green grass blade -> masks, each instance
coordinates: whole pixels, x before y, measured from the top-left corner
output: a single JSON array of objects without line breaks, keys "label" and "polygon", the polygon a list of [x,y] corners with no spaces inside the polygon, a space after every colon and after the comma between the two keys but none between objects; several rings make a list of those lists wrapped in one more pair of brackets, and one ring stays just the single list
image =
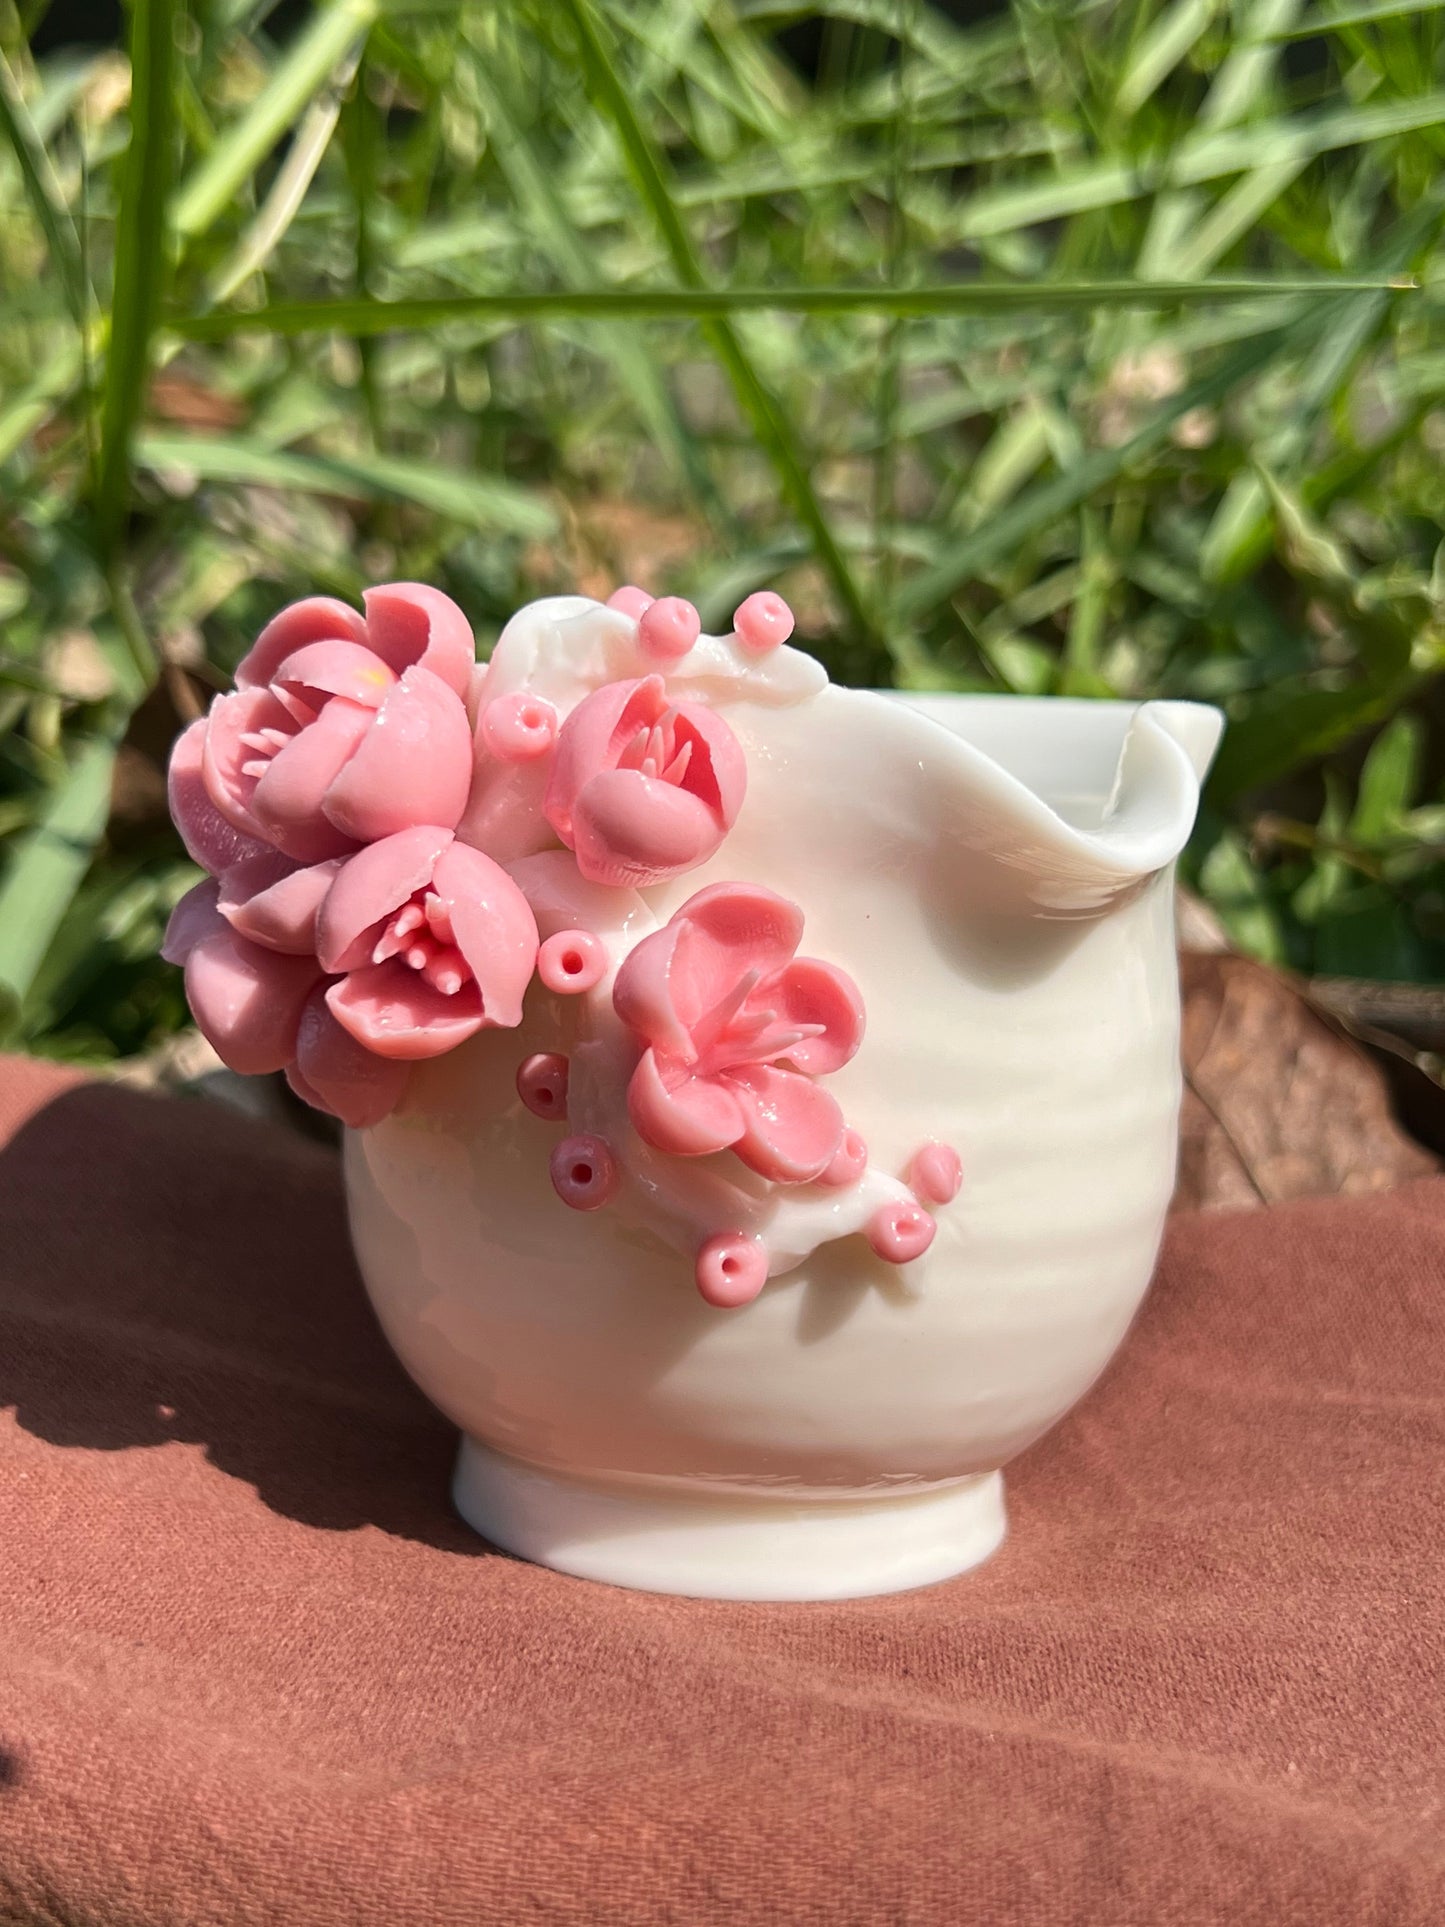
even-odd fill
[{"label": "green grass blade", "polygon": [[1192,223],[1171,256],[1170,267],[1181,277],[1207,274],[1216,262],[1254,228],[1264,214],[1295,181],[1308,162],[1293,158],[1263,165],[1240,178],[1203,217]]},{"label": "green grass blade", "polygon": [[1176,0],[1176,4],[1161,13],[1144,33],[1120,81],[1114,101],[1119,111],[1127,115],[1137,112],[1202,37],[1219,10],[1220,0]]},{"label": "green grass blade", "polygon": [[42,231],[75,327],[83,332],[88,320],[88,293],[78,237],[60,186],[10,66],[0,50],[0,127],[13,149],[31,208]]},{"label": "green grass blade", "polygon": [[[1198,115],[1199,129],[1216,129],[1236,124],[1267,99],[1279,65],[1279,50],[1260,37],[1289,24],[1299,9],[1300,0],[1245,0],[1237,17],[1237,38],[1216,71]],[[1160,193],[1153,206],[1137,264],[1140,272],[1159,274],[1182,272],[1177,255],[1189,249],[1197,260],[1208,259],[1203,250],[1193,247],[1203,197],[1193,190],[1175,189]],[[1242,180],[1230,193],[1247,191]]]},{"label": "green grass blade", "polygon": [[59,54],[48,57],[39,75],[40,91],[30,106],[30,115],[36,134],[42,145],[48,145],[96,78],[114,56],[106,51],[92,49],[76,54]]},{"label": "green grass blade", "polygon": [[220,136],[212,150],[179,190],[172,211],[173,226],[187,240],[207,231],[255,170],[365,34],[379,13],[378,0],[334,0],[319,12],[274,69],[264,88],[242,116]]},{"label": "green grass blade", "polygon": [[1199,885],[1235,943],[1245,951],[1280,967],[1288,963],[1288,952],[1277,908],[1271,899],[1260,870],[1254,865],[1243,840],[1228,828],[1218,836],[1200,868]]},{"label": "green grass blade", "polygon": [[1085,506],[1081,511],[1080,578],[1078,591],[1072,606],[1058,685],[1061,694],[1113,695],[1101,673],[1100,660],[1108,609],[1117,574],[1098,513]]},{"label": "green grass blade", "polygon": [[1363,730],[1386,719],[1425,677],[1406,667],[1393,677],[1370,678],[1340,690],[1291,686],[1265,691],[1255,698],[1247,714],[1230,725],[1209,782],[1209,795],[1215,802],[1226,803],[1330,752]]},{"label": "green grass blade", "polygon": [[1378,0],[1377,4],[1348,8],[1314,11],[1296,25],[1278,30],[1268,37],[1282,42],[1313,38],[1335,31],[1371,26],[1378,23],[1421,14],[1438,15],[1441,0]]},{"label": "green grass blade", "polygon": [[[671,182],[672,199],[681,211],[728,209],[754,199],[810,195],[836,188],[867,189],[877,181],[879,162],[876,147],[848,150],[833,135],[819,136],[796,130],[782,159],[770,149],[758,154],[747,150],[739,158]],[[987,123],[969,134],[921,139],[910,146],[909,172],[914,177],[988,163],[1029,159],[1054,152],[1055,141],[1039,122]],[[396,255],[398,265],[439,266],[461,254],[490,252],[503,225],[495,215],[439,221],[402,242]],[[627,197],[599,180],[562,190],[573,222],[584,232],[624,218],[630,206]]]},{"label": "green grass blade", "polygon": [[132,439],[144,402],[156,322],[160,310],[167,267],[165,209],[175,158],[174,79],[177,0],[150,0],[132,12],[130,141],[123,165],[116,235],[110,334],[106,363],[96,501],[97,529],[103,553],[114,553],[128,504]]},{"label": "green grass blade", "polygon": [[[786,25],[823,14],[828,20],[872,29],[899,39],[915,53],[953,71],[967,66],[974,54],[974,41],[980,30],[963,33],[939,10],[920,7],[900,15],[897,0],[829,0],[825,7],[791,3],[787,0],[741,0],[734,10],[738,19],[773,32]],[[980,31],[991,39],[994,31],[990,22]]]},{"label": "green grass blade", "polygon": [[[1292,468],[1305,457],[1317,425],[1337,400],[1354,369],[1386,319],[1386,306],[1382,296],[1365,294],[1330,304],[1330,324],[1302,361],[1286,415],[1272,433],[1257,437],[1252,451],[1262,467]],[[1238,581],[1267,553],[1273,524],[1268,489],[1257,471],[1242,468],[1232,477],[1201,544],[1199,561],[1202,577],[1213,585]],[[1445,216],[1445,202],[1437,194],[1418,204],[1402,221],[1383,252],[1384,262],[1400,271],[1438,231]]]},{"label": "green grass blade", "polygon": [[189,340],[210,341],[256,331],[288,336],[331,330],[358,336],[408,329],[429,329],[451,321],[545,321],[553,318],[702,320],[763,312],[824,316],[868,314],[913,317],[1067,311],[1109,307],[1140,309],[1219,303],[1273,302],[1359,293],[1414,293],[1414,277],[1375,275],[1180,280],[1082,279],[1041,283],[977,282],[943,286],[686,289],[594,289],[464,294],[392,300],[342,298],[310,302],[280,302],[249,310],[167,315],[167,327]]},{"label": "green grass blade", "polygon": [[7,461],[15,451],[54,411],[57,402],[81,377],[84,364],[80,342],[72,340],[63,344],[41,367],[31,381],[12,398],[0,413],[0,462]]},{"label": "green grass blade", "polygon": [[[704,322],[704,332],[728,376],[745,419],[772,464],[784,494],[809,535],[820,564],[859,638],[876,635],[876,624],[831,529],[812,485],[808,464],[795,443],[788,419],[762,380],[729,318],[715,317]],[[628,92],[603,41],[589,0],[562,0],[575,30],[589,83],[612,124],[640,194],[658,228],[676,274],[689,288],[703,290],[707,282],[671,193],[661,159],[637,115]]]},{"label": "green grass blade", "polygon": [[[495,81],[486,58],[473,62],[474,79],[487,111],[493,148],[520,214],[533,225],[538,240],[562,275],[576,288],[600,288],[594,251],[572,222],[550,172],[534,148],[507,97],[507,88]],[[630,394],[642,422],[715,521],[726,525],[729,516],[693,437],[687,431],[656,362],[634,331],[623,326],[605,325],[599,329],[600,343]]]},{"label": "green grass blade", "polygon": [[949,226],[949,238],[956,243],[970,242],[1139,199],[1164,188],[1196,185],[1263,166],[1308,161],[1333,150],[1385,140],[1445,123],[1445,90],[1422,96],[1340,109],[1190,136],[1171,153],[1155,160],[1095,162],[1017,186],[984,190],[961,203]]},{"label": "green grass blade", "polygon": [[83,741],[66,776],[52,792],[36,823],[17,841],[0,889],[0,1023],[12,1024],[29,991],[50,944],[88,868],[108,818],[113,767],[122,729],[118,725],[113,732]]},{"label": "green grass blade", "polygon": [[1164,444],[1176,420],[1193,409],[1215,405],[1237,385],[1273,359],[1287,330],[1266,329],[1235,350],[1217,369],[1171,398],[1134,436],[1117,448],[1096,450],[1065,471],[1036,486],[962,540],[942,563],[912,579],[899,594],[899,616],[905,622],[919,622],[945,602],[967,581],[1019,547],[1022,543]]},{"label": "green grass blade", "polygon": [[360,53],[360,44],[338,66],[330,83],[307,108],[262,206],[244,231],[231,255],[216,271],[206,286],[209,299],[218,303],[227,300],[250,275],[263,269],[296,217],[305,196],[329,146],[341,113],[342,95],[352,79]]},{"label": "green grass blade", "polygon": [[150,433],[137,438],[136,461],[154,471],[183,471],[207,481],[243,483],[320,495],[408,501],[463,523],[472,523],[524,538],[540,539],[556,534],[558,517],[544,499],[500,480],[454,472],[437,464],[376,455],[326,456],[271,449],[237,436],[225,438]]},{"label": "green grass blade", "polygon": [[1421,771],[1424,747],[1424,729],[1418,718],[1408,713],[1397,716],[1372,744],[1361,771],[1356,803],[1349,827],[1349,835],[1356,843],[1368,843],[1397,831],[1415,795]]},{"label": "green grass blade", "polygon": [[1222,128],[1243,121],[1270,97],[1279,69],[1278,49],[1270,39],[1275,31],[1287,28],[1299,11],[1301,0],[1245,0],[1235,37],[1212,82],[1200,115],[1200,124],[1207,128]]},{"label": "green grass blade", "polygon": [[965,530],[975,528],[1015,496],[1044,463],[1048,452],[1048,438],[1041,406],[1031,393],[1013,414],[1003,416],[968,468],[954,511],[954,522]]}]

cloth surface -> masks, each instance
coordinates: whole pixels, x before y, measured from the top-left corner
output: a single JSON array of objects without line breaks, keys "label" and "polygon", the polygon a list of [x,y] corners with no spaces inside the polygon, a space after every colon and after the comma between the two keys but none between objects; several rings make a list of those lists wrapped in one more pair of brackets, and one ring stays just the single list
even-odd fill
[{"label": "cloth surface", "polygon": [[0,1078],[0,1921],[73,1927],[352,1927],[852,1924],[1401,1927],[1445,1921],[1445,1711],[1441,1366],[1445,1345],[1445,1179],[1383,1196],[1175,1220],[1147,1310],[1100,1387],[1009,1474],[1011,1538],[988,1567],[935,1589],[842,1605],[740,1606],[631,1594],[538,1570],[491,1551],[451,1517],[445,1497],[454,1439],[390,1359],[349,1260],[336,1162],[329,1152],[203,1103],[155,1099],[11,1059]]}]

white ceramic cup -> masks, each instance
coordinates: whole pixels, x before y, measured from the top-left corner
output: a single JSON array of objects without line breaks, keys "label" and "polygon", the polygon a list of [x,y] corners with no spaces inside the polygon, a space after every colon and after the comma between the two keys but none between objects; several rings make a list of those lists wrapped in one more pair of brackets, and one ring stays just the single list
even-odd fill
[{"label": "white ceramic cup", "polygon": [[628,1586],[730,1598],[833,1598],[909,1588],[954,1574],[990,1555],[1005,1533],[1001,1467],[1073,1406],[1119,1346],[1147,1286],[1172,1185],[1180,1082],[1171,877],[1222,722],[1204,706],[950,696],[892,697],[828,688],[795,706],[719,701],[749,756],[749,795],[734,831],[707,866],[645,896],[661,919],[707,883],[736,878],[763,884],[805,907],[805,949],[849,971],[868,1006],[864,1047],[829,1083],[877,1161],[898,1172],[922,1141],[943,1139],[961,1152],[965,1180],[924,1257],[896,1270],[855,1235],[821,1245],[741,1310],[715,1310],[696,1295],[690,1260],[641,1208],[569,1211],[550,1186],[547,1153],[561,1132],[524,1110],[514,1084],[520,1058],[568,1046],[573,1016],[534,986],[521,1032],[489,1032],[416,1070],[404,1107],[375,1128],[347,1135],[346,1170],[355,1250],[382,1325],[409,1373],[464,1434],[454,1493],[460,1512],[493,1543],[560,1570]]}]

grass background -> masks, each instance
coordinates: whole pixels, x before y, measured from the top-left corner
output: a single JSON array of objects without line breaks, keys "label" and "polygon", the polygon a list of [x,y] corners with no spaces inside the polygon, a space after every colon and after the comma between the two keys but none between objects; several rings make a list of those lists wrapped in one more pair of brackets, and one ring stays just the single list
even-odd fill
[{"label": "grass background", "polygon": [[69,45],[44,0],[0,1],[0,1040],[57,1055],[102,1059],[155,1049],[186,1022],[178,975],[154,957],[168,908],[194,877],[164,815],[164,752],[278,606],[315,588],[353,598],[368,581],[423,576],[459,599],[487,647],[510,610],[536,594],[629,581],[692,595],[713,627],[753,588],[777,585],[832,674],[853,683],[1213,700],[1232,720],[1187,868],[1241,946],[1312,974],[1432,982],[1445,978],[1445,478],[1445,337],[1439,288],[1445,220],[1445,11],[1419,0],[1305,6],[1300,0],[1028,0],[964,21],[923,0],[504,0],[495,6],[388,0],[133,0],[114,46]]}]

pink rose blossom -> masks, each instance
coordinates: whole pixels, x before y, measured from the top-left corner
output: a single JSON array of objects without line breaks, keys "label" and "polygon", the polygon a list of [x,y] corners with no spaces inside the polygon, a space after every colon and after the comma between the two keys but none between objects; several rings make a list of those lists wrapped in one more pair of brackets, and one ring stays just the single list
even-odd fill
[{"label": "pink rose blossom", "polygon": [[363,1050],[333,1017],[324,999],[325,980],[315,956],[279,952],[236,933],[217,904],[221,886],[210,879],[189,892],[173,913],[163,952],[170,961],[184,965],[187,996],[199,1028],[229,1067],[245,1075],[284,1070],[300,1097],[358,1129],[378,1122],[396,1105],[406,1081],[406,1067]]},{"label": "pink rose blossom", "polygon": [[325,987],[318,985],[312,990],[302,1008],[298,1026],[295,1060],[286,1066],[286,1079],[297,1096],[314,1108],[329,1111],[350,1127],[358,1130],[378,1123],[394,1109],[404,1091],[410,1067],[400,1060],[384,1058],[364,1047],[339,1023],[329,1007]]},{"label": "pink rose blossom", "polygon": [[203,764],[207,724],[203,718],[189,725],[173,746],[168,771],[168,796],[170,811],[190,857],[206,871],[218,873],[243,860],[273,856],[270,846],[238,829],[216,806],[204,785]]},{"label": "pink rose blossom", "polygon": [[845,1124],[836,1102],[814,1079],[847,1063],[861,1043],[865,1012],[856,986],[842,971],[817,960],[795,957],[804,922],[798,907],[760,887],[731,882],[710,887],[691,898],[663,929],[639,942],[620,968],[613,995],[616,1012],[647,1046],[629,1084],[628,1105],[637,1132],[652,1147],[679,1156],[700,1156],[730,1148],[752,1169],[773,1182],[806,1182],[827,1171],[843,1143]]},{"label": "pink rose blossom", "polygon": [[589,695],[569,714],[560,732],[544,803],[545,815],[589,882],[642,887],[665,881],[701,864],[716,851],[740,811],[746,787],[746,762],[741,748],[728,725],[704,704],[688,701],[669,704],[661,676],[608,684]]},{"label": "pink rose blossom", "polygon": [[471,730],[464,701],[475,657],[471,629],[449,598],[420,584],[397,584],[367,592],[365,617],[331,598],[314,597],[294,604],[272,620],[237,669],[235,693],[217,697],[208,715],[182,736],[172,765],[172,809],[188,848],[206,867],[220,871],[265,845],[304,865],[324,861],[424,820],[453,829],[465,808],[472,773]]},{"label": "pink rose blossom", "polygon": [[535,967],[539,939],[532,911],[517,884],[489,857],[457,841],[450,830],[421,825],[396,833],[364,849],[341,866],[320,907],[315,931],[321,967],[340,978],[327,992],[327,1004],[338,1021],[364,1047],[388,1058],[418,1059],[446,1052],[485,1026],[513,1027],[521,1021],[523,997]]},{"label": "pink rose blossom", "polygon": [[245,859],[189,892],[173,913],[163,954],[185,967],[188,1000],[200,1029],[230,1068],[247,1075],[284,1070],[299,1095],[357,1128],[380,1121],[399,1101],[409,1062],[449,1050],[485,1026],[516,1026],[538,949],[536,923],[521,891],[492,860],[458,843],[449,830],[422,826],[395,834],[346,859],[300,867],[271,852]]}]

